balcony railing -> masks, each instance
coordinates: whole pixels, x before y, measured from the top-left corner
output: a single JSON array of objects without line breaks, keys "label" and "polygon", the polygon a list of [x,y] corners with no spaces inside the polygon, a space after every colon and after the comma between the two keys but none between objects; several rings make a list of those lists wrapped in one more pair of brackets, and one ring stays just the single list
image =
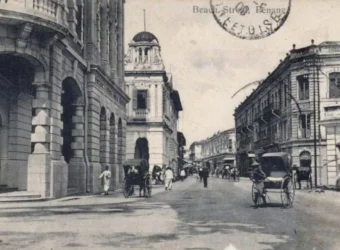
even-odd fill
[{"label": "balcony railing", "polygon": [[281,110],[280,103],[278,102],[274,102],[272,103],[271,103],[263,109],[263,114],[267,116],[268,116],[268,117],[273,115],[273,112],[275,112],[277,116],[280,112],[280,108]]},{"label": "balcony railing", "polygon": [[144,110],[136,110],[135,113],[135,118],[140,119],[146,119],[148,115],[148,110],[146,109]]},{"label": "balcony railing", "polygon": [[54,26],[51,26],[49,27],[59,28],[55,26],[56,23],[64,28],[67,28],[67,11],[65,6],[64,1],[60,0],[0,0],[0,11],[9,11],[7,12],[1,13],[1,16],[20,20],[22,23],[22,16],[15,13],[22,13],[28,15],[32,17],[30,21],[34,22],[35,21],[40,23],[41,21],[36,18],[41,18],[49,21],[54,23]]}]

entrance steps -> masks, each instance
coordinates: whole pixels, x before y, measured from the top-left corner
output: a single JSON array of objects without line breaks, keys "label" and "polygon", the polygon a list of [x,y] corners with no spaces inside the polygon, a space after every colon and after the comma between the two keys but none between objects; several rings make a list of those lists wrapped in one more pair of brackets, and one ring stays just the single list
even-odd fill
[{"label": "entrance steps", "polygon": [[11,191],[13,192],[0,193],[0,202],[19,202],[26,201],[24,202],[31,201],[44,201],[49,199],[47,198],[42,198],[40,194],[26,191]]}]

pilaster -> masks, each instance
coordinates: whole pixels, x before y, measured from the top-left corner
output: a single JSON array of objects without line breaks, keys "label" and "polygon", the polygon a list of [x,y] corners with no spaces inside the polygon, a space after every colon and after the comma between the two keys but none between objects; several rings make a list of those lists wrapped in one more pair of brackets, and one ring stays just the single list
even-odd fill
[{"label": "pilaster", "polygon": [[33,116],[32,123],[33,131],[31,135],[31,140],[33,152],[29,155],[28,164],[28,185],[27,189],[28,191],[40,193],[44,197],[50,197],[51,195],[50,191],[51,159],[49,147],[50,141],[50,118],[49,113],[50,109],[49,90],[49,85],[45,82],[36,82],[32,83],[36,86],[36,96],[33,102],[34,118]]},{"label": "pilaster", "polygon": [[86,167],[84,157],[84,108],[83,104],[75,104],[74,106],[75,110],[75,114],[72,118],[72,122],[75,128],[72,131],[72,138],[73,142],[72,142],[71,146],[73,153],[69,163],[68,180],[68,187],[73,188],[80,192],[85,192],[85,175]]}]

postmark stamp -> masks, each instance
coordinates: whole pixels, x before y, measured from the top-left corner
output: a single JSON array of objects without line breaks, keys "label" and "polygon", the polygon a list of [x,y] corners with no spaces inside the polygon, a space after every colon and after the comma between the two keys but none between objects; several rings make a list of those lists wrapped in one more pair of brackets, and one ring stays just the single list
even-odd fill
[{"label": "postmark stamp", "polygon": [[281,28],[287,19],[289,15],[291,7],[291,0],[216,0],[210,0],[210,3],[213,15],[218,24],[225,30],[231,34],[239,38],[252,40],[265,38],[271,35]]}]

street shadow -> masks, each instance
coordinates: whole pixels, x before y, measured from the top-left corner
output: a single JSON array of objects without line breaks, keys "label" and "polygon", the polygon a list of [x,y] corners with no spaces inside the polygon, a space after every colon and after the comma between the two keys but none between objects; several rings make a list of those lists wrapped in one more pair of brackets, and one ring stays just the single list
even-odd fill
[{"label": "street shadow", "polygon": [[249,208],[257,209],[266,208],[277,208],[286,210],[287,209],[292,208],[293,207],[286,208],[280,203],[267,203],[267,205],[266,206],[262,205],[259,205],[258,207],[254,205],[250,205]]},{"label": "street shadow", "polygon": [[[133,216],[137,211],[142,210],[152,211],[155,207],[159,207],[165,205],[154,201],[150,203],[140,203],[142,199],[144,197],[133,197],[134,200],[129,202],[114,203],[86,204],[59,205],[43,206],[17,207],[8,208],[4,208],[0,209],[0,218],[30,217],[34,220],[33,218],[39,218],[36,220],[41,220],[44,216],[44,222],[49,216],[58,215],[76,215],[84,214],[88,215],[93,214],[129,214]],[[152,199],[150,198],[148,199],[143,199],[145,201]],[[84,220],[87,218],[83,218]]]}]

